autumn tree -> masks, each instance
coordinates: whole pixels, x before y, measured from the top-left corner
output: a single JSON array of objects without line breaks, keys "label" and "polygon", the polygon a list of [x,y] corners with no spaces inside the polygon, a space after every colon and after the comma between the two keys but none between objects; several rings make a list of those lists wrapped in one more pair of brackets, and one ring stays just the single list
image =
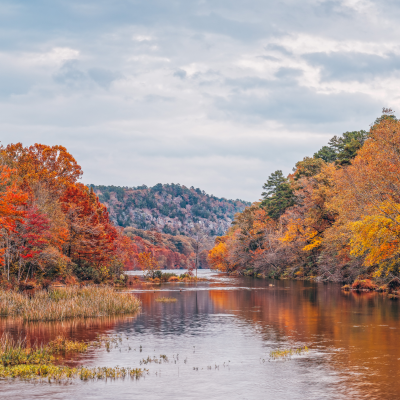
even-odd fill
[{"label": "autumn tree", "polygon": [[32,184],[39,183],[48,187],[54,193],[60,196],[67,187],[76,183],[78,179],[82,176],[82,170],[72,155],[62,146],[49,146],[41,144],[37,144],[27,147],[23,147],[22,143],[18,143],[2,147],[0,149],[4,162],[15,169],[22,182],[25,187],[31,187]]},{"label": "autumn tree", "polygon": [[160,269],[159,266],[158,262],[151,252],[144,252],[138,254],[138,262],[140,267],[144,272],[144,274],[146,277],[154,279],[156,276],[157,271]]},{"label": "autumn tree", "polygon": [[341,216],[334,228],[342,227],[348,233],[350,253],[351,256],[364,258],[364,266],[372,268],[376,276],[388,276],[399,273],[400,241],[400,183],[399,179],[400,165],[400,122],[393,118],[382,118],[370,130],[369,137],[352,162],[347,168],[338,169],[334,177],[337,192],[330,202]]},{"label": "autumn tree", "polygon": [[233,269],[231,265],[228,260],[228,248],[226,243],[227,237],[223,236],[224,237],[217,237],[215,240],[215,246],[210,250],[208,254],[208,258],[211,268],[223,272],[230,273]]}]

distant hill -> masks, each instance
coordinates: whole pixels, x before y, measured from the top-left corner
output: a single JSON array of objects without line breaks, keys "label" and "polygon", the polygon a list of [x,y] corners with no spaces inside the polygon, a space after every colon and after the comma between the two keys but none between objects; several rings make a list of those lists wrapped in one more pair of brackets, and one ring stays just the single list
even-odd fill
[{"label": "distant hill", "polygon": [[198,188],[182,186],[178,184],[159,184],[152,187],[143,186],[133,187],[102,186],[90,185],[98,196],[100,201],[106,205],[115,224],[122,227],[131,227],[143,230],[156,230],[163,233],[173,235],[189,235],[195,223],[199,223],[210,236],[223,235],[230,226],[235,214],[241,211],[251,203],[240,200],[229,200],[207,194]]}]

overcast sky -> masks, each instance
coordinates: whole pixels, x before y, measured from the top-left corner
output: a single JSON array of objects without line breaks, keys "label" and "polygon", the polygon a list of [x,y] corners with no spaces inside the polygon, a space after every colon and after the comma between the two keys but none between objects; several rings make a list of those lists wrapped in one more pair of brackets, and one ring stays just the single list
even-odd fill
[{"label": "overcast sky", "polygon": [[281,168],[287,175],[298,160],[313,154],[334,135],[353,130],[367,129],[384,107],[399,108],[400,66],[400,2],[387,0],[374,1],[362,0],[328,1],[316,0],[58,0],[0,0],[0,124],[2,145],[21,141],[24,145],[38,143],[63,145],[73,154],[84,170],[83,183],[129,186],[175,183],[198,187],[217,196],[254,201],[260,198],[261,186],[271,172]]}]

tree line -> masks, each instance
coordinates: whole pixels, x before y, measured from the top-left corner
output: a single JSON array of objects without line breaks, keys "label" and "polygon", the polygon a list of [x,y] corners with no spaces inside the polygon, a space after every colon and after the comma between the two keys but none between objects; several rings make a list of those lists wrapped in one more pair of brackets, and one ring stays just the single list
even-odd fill
[{"label": "tree line", "polygon": [[374,121],[369,131],[352,131],[334,137],[312,157],[307,157],[296,163],[292,173],[285,177],[281,171],[274,171],[263,186],[262,199],[236,215],[228,234],[216,238],[214,247],[209,253],[209,261],[213,268],[225,271],[266,276],[274,278],[285,277],[351,282],[358,278],[363,279],[372,278],[378,281],[387,281],[400,274],[400,122],[390,109],[383,109],[383,115]]},{"label": "tree line", "polygon": [[56,280],[73,283],[79,280],[92,280],[96,283],[117,280],[126,265],[130,263],[134,254],[132,241],[126,236],[111,222],[106,208],[91,189],[79,182],[83,172],[73,156],[62,146],[48,146],[40,144],[25,147],[20,143],[0,147],[0,265],[1,269],[0,282],[5,285],[43,284]]}]

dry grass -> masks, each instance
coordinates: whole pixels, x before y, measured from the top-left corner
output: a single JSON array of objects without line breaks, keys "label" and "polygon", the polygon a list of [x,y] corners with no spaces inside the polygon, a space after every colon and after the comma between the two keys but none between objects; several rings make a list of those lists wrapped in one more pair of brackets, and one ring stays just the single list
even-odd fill
[{"label": "dry grass", "polygon": [[45,321],[62,320],[80,317],[86,318],[106,316],[137,312],[140,308],[140,301],[135,297],[128,293],[117,292],[111,287],[92,287],[83,288],[71,287],[46,291],[38,291],[31,297],[25,294],[11,291],[0,290],[0,316],[20,316],[26,321]]}]

